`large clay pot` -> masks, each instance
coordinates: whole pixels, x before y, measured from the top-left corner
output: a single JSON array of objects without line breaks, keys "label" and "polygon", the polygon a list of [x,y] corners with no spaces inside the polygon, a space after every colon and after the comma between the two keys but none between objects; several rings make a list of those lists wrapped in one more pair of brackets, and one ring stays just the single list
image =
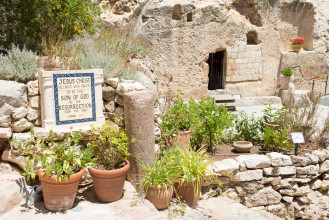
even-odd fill
[{"label": "large clay pot", "polygon": [[122,168],[114,170],[101,170],[90,167],[88,169],[90,173],[90,174],[93,178],[93,182],[97,198],[101,201],[104,202],[113,202],[118,200],[122,197],[124,184],[125,182],[126,175],[130,167],[130,163],[127,159],[126,164],[123,168]]},{"label": "large clay pot", "polygon": [[168,186],[167,188],[163,187],[160,187],[160,189],[157,189],[155,186],[151,185],[147,188],[146,198],[159,210],[168,208],[170,202],[173,196],[173,186]]},{"label": "large clay pot", "polygon": [[246,141],[236,141],[238,142],[234,142],[233,146],[237,152],[242,153],[246,153],[250,151],[250,150],[253,146],[254,145],[250,142]]},{"label": "large clay pot", "polygon": [[193,208],[197,207],[198,203],[199,198],[200,200],[201,185],[202,184],[198,185],[198,188],[195,193],[194,189],[194,185],[196,186],[196,184],[190,183],[183,183],[175,185],[175,189],[177,194],[183,202],[187,202],[186,203],[189,207]]},{"label": "large clay pot", "polygon": [[177,134],[177,136],[174,144],[177,146],[179,146],[183,148],[188,149],[190,148],[190,133],[192,132],[188,131],[179,131]]},{"label": "large clay pot", "polygon": [[287,76],[285,76],[281,74],[280,73],[279,80],[280,89],[284,90],[288,90],[289,88],[289,83],[292,82],[293,82],[294,78],[294,76],[293,75],[289,77]]},{"label": "large clay pot", "polygon": [[295,52],[299,52],[301,50],[302,46],[303,45],[298,44],[296,45],[291,45],[293,51]]},{"label": "large clay pot", "polygon": [[53,211],[64,211],[69,209],[73,206],[79,183],[81,180],[84,173],[83,168],[78,173],[74,174],[69,177],[68,181],[63,180],[59,182],[56,182],[56,176],[52,176],[47,179],[44,172],[38,172],[37,174],[41,183],[43,195],[45,206],[48,210]]},{"label": "large clay pot", "polygon": [[271,127],[270,128],[276,131],[278,131],[280,126],[279,125],[277,122],[267,122],[269,123],[265,123],[263,124],[267,127]]}]

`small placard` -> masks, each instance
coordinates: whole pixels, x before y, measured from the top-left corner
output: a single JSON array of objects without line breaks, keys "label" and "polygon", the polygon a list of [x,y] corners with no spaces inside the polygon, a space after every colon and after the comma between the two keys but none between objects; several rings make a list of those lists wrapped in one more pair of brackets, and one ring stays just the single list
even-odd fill
[{"label": "small placard", "polygon": [[305,143],[304,137],[302,132],[292,132],[291,134],[292,140],[294,144],[300,144]]}]

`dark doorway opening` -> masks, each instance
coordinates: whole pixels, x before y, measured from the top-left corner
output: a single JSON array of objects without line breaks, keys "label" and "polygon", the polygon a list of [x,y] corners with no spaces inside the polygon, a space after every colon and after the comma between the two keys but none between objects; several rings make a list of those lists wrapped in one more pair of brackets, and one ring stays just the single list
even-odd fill
[{"label": "dark doorway opening", "polygon": [[208,78],[209,76],[208,90],[224,89],[224,82],[225,62],[225,51],[220,51],[218,52],[209,54],[209,57],[207,62],[209,66],[209,71]]}]

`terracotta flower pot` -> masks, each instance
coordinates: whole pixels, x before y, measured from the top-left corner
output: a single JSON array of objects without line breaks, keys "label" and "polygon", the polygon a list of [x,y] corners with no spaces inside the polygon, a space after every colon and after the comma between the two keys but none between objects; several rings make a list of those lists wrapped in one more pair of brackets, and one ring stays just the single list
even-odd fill
[{"label": "terracotta flower pot", "polygon": [[246,141],[236,141],[238,142],[234,142],[233,146],[236,151],[240,153],[245,153],[249,152],[249,151],[253,146],[254,145],[250,142]]},{"label": "terracotta flower pot", "polygon": [[186,204],[190,207],[193,208],[197,207],[198,203],[199,198],[200,200],[201,185],[198,186],[197,192],[195,195],[194,187],[193,183],[183,183],[181,184],[175,184],[175,188],[177,195],[175,196],[179,196],[182,201],[187,203]]},{"label": "terracotta flower pot", "polygon": [[84,173],[83,168],[78,173],[74,174],[69,177],[68,181],[63,180],[56,183],[56,176],[52,176],[47,179],[44,172],[37,172],[37,174],[41,183],[42,187],[43,194],[45,206],[48,210],[53,211],[64,211],[69,209],[73,206],[79,183],[81,180]]},{"label": "terracotta flower pot", "polygon": [[167,189],[164,187],[160,187],[160,189],[157,189],[155,186],[151,185],[147,188],[146,198],[159,210],[168,208],[170,202],[173,196],[173,186],[168,186]]},{"label": "terracotta flower pot", "polygon": [[299,52],[301,50],[302,46],[301,44],[296,44],[298,45],[291,45],[293,51],[295,52]]},{"label": "terracotta flower pot", "polygon": [[130,163],[127,159],[126,164],[123,168],[122,168],[114,170],[101,170],[90,167],[88,169],[90,173],[90,174],[93,178],[93,182],[97,198],[101,201],[104,202],[113,202],[118,200],[122,197],[124,184],[125,182],[126,175],[130,167]]},{"label": "terracotta flower pot", "polygon": [[183,148],[189,149],[190,147],[190,133],[192,132],[188,131],[179,131],[177,134],[176,140],[175,141],[175,145],[179,146]]}]

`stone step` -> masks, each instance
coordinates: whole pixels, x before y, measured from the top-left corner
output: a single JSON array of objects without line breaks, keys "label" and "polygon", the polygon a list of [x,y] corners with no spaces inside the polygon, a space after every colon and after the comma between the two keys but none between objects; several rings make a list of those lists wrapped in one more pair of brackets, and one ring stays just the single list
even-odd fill
[{"label": "stone step", "polygon": [[226,105],[225,107],[230,110],[235,110],[237,105],[235,101],[235,99],[232,95],[228,94],[223,94],[219,95],[210,95],[208,96],[215,99],[215,105],[218,106],[222,105]]}]

